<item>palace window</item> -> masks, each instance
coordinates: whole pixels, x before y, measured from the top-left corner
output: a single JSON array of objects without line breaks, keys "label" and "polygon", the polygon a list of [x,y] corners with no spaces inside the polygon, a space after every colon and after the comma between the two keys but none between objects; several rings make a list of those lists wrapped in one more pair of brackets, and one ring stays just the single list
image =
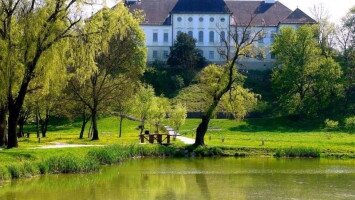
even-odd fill
[{"label": "palace window", "polygon": [[225,42],[225,32],[223,31],[221,31],[220,36],[220,42]]},{"label": "palace window", "polygon": [[203,22],[204,20],[203,16],[202,18],[201,16],[199,19],[200,22]]},{"label": "palace window", "polygon": [[158,33],[153,33],[153,42],[158,42]]},{"label": "palace window", "polygon": [[164,42],[168,42],[168,36],[169,38],[168,34],[169,33],[164,33]]},{"label": "palace window", "polygon": [[193,37],[193,31],[188,31],[188,35],[191,37]]},{"label": "palace window", "polygon": [[204,35],[203,31],[199,31],[199,33],[198,42],[203,43],[204,41]]},{"label": "palace window", "polygon": [[209,51],[209,59],[213,60],[215,56],[214,55],[214,51]]},{"label": "palace window", "polygon": [[177,19],[178,22],[181,22],[182,20],[181,16],[180,18],[179,16]]},{"label": "palace window", "polygon": [[167,59],[169,56],[169,52],[166,50],[164,50],[163,53],[164,58]]},{"label": "palace window", "polygon": [[209,42],[214,42],[214,33],[215,32],[211,31],[209,33]]},{"label": "palace window", "polygon": [[188,19],[189,22],[192,22],[193,20],[192,16],[191,18],[190,16]]},{"label": "palace window", "polygon": [[221,18],[220,20],[221,22],[225,22],[225,18]]},{"label": "palace window", "polygon": [[210,19],[210,22],[214,22],[214,18],[212,16]]},{"label": "palace window", "polygon": [[158,51],[157,50],[153,50],[153,59],[157,59],[158,57]]}]

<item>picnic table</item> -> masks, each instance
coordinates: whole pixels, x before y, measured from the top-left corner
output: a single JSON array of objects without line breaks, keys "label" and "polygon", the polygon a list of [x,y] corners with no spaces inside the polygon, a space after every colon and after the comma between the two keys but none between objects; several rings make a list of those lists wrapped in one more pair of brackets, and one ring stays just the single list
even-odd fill
[{"label": "picnic table", "polygon": [[166,145],[167,144],[170,144],[170,137],[173,135],[167,134],[153,133],[155,134],[141,134],[139,135],[140,139],[140,142],[143,143],[146,141],[147,141],[152,144],[156,141],[159,144],[163,144],[164,141]]}]

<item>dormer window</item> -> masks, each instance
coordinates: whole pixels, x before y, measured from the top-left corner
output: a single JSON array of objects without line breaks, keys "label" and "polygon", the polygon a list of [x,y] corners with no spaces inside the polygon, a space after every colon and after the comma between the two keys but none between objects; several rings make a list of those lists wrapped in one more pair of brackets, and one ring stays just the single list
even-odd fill
[{"label": "dormer window", "polygon": [[192,22],[193,20],[192,16],[191,18],[190,16],[188,19],[189,22]]},{"label": "dormer window", "polygon": [[180,18],[179,16],[177,19],[178,22],[181,22],[182,20],[181,16]]},{"label": "dormer window", "polygon": [[212,16],[210,19],[210,22],[214,22],[214,18]]}]

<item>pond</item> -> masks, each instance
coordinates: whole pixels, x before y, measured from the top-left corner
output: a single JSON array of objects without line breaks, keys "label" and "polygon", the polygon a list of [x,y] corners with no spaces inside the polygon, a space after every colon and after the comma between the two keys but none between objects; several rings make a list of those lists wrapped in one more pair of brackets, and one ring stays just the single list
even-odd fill
[{"label": "pond", "polygon": [[51,175],[15,181],[0,186],[0,200],[39,200],[70,199],[101,200],[122,199],[126,200],[135,199],[139,200],[162,199],[214,199],[218,200],[233,199],[336,199],[355,199],[355,160],[301,159],[250,158],[183,159],[139,159],[127,161],[120,165],[104,167],[99,173],[87,174],[57,175]]}]

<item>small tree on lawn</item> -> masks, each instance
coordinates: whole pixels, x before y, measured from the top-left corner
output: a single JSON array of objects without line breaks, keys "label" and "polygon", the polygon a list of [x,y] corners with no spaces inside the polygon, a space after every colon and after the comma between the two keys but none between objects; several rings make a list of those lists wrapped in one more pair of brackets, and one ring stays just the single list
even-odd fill
[{"label": "small tree on lawn", "polygon": [[171,51],[169,57],[167,61],[167,64],[172,67],[177,67],[189,69],[196,69],[201,68],[205,66],[205,60],[198,49],[196,47],[196,40],[187,34],[185,33],[180,33],[177,37],[176,41],[174,43],[173,47],[171,47]]},{"label": "small tree on lawn", "polygon": [[178,132],[180,128],[185,122],[187,115],[187,111],[186,106],[185,106],[180,103],[175,104],[177,105],[172,106],[170,113],[169,120],[169,121],[171,125],[174,129],[177,133]]},{"label": "small tree on lawn", "polygon": [[154,97],[150,108],[149,111],[148,119],[151,124],[156,127],[156,133],[159,133],[159,129],[160,127],[164,122],[166,120],[169,109],[170,104],[168,99],[163,97]]},{"label": "small tree on lawn", "polygon": [[137,118],[141,121],[141,125],[139,126],[140,132],[140,134],[142,134],[144,130],[146,121],[148,120],[149,116],[150,109],[153,103],[153,100],[155,96],[154,90],[151,86],[147,85],[148,86],[141,86],[136,95],[135,98],[133,105],[134,105],[133,108],[134,108],[133,112]]}]

